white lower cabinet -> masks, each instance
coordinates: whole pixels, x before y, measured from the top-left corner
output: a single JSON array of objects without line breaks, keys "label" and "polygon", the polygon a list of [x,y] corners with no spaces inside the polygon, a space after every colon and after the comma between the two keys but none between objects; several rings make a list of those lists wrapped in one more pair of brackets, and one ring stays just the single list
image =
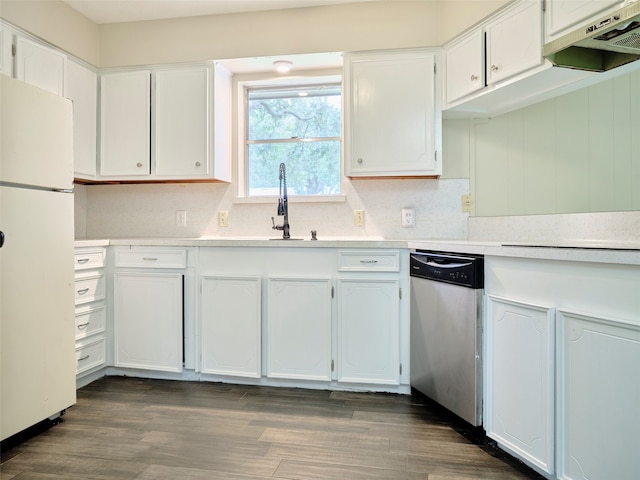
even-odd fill
[{"label": "white lower cabinet", "polygon": [[338,381],[353,383],[374,383],[398,385],[400,376],[399,333],[399,279],[348,279],[338,279]]},{"label": "white lower cabinet", "polygon": [[261,278],[248,276],[204,275],[201,279],[201,369],[202,373],[257,378],[261,377]]},{"label": "white lower cabinet", "polygon": [[558,315],[558,383],[561,387],[558,393],[558,477],[564,479],[604,480],[609,479],[630,480],[640,478],[640,443],[638,439],[640,428],[640,376],[637,369],[640,364],[640,326],[599,316],[587,315],[561,310]]},{"label": "white lower cabinet", "polygon": [[512,452],[534,464],[546,473],[553,473],[554,465],[554,309],[488,295],[485,340],[486,344],[485,407],[485,428],[487,435]]},{"label": "white lower cabinet", "polygon": [[101,247],[75,248],[74,258],[75,278],[74,286],[75,296],[75,318],[76,382],[77,386],[82,386],[83,378],[95,372],[99,372],[106,365],[107,313],[105,265],[106,261],[106,249]]},{"label": "white lower cabinet", "polygon": [[183,357],[182,352],[183,338],[182,326],[183,316],[183,301],[182,297],[183,277],[182,273],[116,272],[114,279],[114,328],[115,366],[175,372],[182,371]]},{"label": "white lower cabinet", "polygon": [[640,478],[640,444],[637,433],[640,428],[640,377],[637,372],[640,361],[640,326],[638,290],[640,283],[640,265],[629,265],[485,256],[486,323],[485,340],[485,428],[489,436],[497,440],[500,446],[546,476],[564,480],[634,480]]},{"label": "white lower cabinet", "polygon": [[331,318],[332,306],[331,293],[332,287],[330,278],[306,278],[268,277],[267,338],[267,376],[273,378],[331,381],[331,349],[332,327]]},{"label": "white lower cabinet", "polygon": [[114,366],[137,369],[171,372],[181,372],[185,361],[184,349],[185,339],[185,293],[192,289],[185,286],[185,277],[189,277],[187,270],[187,259],[188,253],[186,249],[132,247],[115,249],[115,266],[113,290]]}]

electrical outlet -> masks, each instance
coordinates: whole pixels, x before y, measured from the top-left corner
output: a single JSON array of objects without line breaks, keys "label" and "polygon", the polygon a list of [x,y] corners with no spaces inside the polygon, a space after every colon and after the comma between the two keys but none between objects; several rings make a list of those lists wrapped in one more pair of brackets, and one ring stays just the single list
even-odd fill
[{"label": "electrical outlet", "polygon": [[401,223],[402,227],[414,227],[415,225],[415,208],[403,208],[401,214]]},{"label": "electrical outlet", "polygon": [[364,227],[364,210],[354,210],[354,222],[355,226],[362,227]]},{"label": "electrical outlet", "polygon": [[184,210],[179,210],[177,211],[176,212],[176,226],[182,227],[186,227],[187,223],[186,215],[186,211]]},{"label": "electrical outlet", "polygon": [[472,196],[470,195],[462,195],[462,211],[465,212],[471,212],[472,210],[473,205]]},{"label": "electrical outlet", "polygon": [[228,211],[219,211],[218,214],[218,225],[222,227],[228,227]]}]

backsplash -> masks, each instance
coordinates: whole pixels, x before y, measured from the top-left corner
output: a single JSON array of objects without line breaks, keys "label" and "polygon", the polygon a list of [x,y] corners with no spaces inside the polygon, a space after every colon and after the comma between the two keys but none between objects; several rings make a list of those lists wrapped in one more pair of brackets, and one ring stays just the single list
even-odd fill
[{"label": "backsplash", "polygon": [[568,242],[577,241],[586,242],[590,241],[605,242],[640,242],[640,211],[608,212],[569,214],[479,217],[469,218],[468,233],[470,240],[487,241],[533,242]]},{"label": "backsplash", "polygon": [[[149,184],[76,186],[76,238],[124,238],[139,237],[186,238],[206,236],[225,237],[276,237],[282,234],[271,229],[271,217],[276,215],[277,199],[270,203],[234,203],[234,187],[228,184],[216,183],[212,184]],[[469,192],[469,179],[379,179],[373,180],[345,180],[343,188],[346,201],[326,203],[297,203],[290,198],[289,215],[292,237],[310,237],[310,230],[317,230],[319,237],[378,237],[388,239],[467,239],[467,213],[461,212],[461,196]],[[414,207],[416,212],[416,227],[401,228],[401,211],[402,207]],[[365,210],[365,227],[354,227],[353,212],[357,208]],[[229,211],[229,227],[219,227],[216,221],[219,210]],[[176,227],[176,210],[185,210],[187,214],[187,227]],[[276,224],[283,220],[276,216]]]}]

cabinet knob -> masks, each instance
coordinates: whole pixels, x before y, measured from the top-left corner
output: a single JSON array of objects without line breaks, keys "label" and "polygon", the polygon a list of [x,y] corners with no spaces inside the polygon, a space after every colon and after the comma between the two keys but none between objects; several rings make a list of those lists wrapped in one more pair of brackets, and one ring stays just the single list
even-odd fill
[{"label": "cabinet knob", "polygon": [[139,162],[135,165],[139,168],[143,166],[142,163]]},{"label": "cabinet knob", "polygon": [[497,71],[499,68],[498,66],[494,65],[492,65],[490,69],[493,72]]},{"label": "cabinet knob", "polygon": [[358,158],[357,161],[358,164],[362,164],[363,163],[363,159],[362,158]]},{"label": "cabinet knob", "polygon": [[477,81],[479,77],[476,75],[472,74],[470,78],[472,82],[473,81]]},{"label": "cabinet knob", "polygon": [[199,162],[195,162],[195,166],[198,167],[202,166],[201,165],[201,163]]}]

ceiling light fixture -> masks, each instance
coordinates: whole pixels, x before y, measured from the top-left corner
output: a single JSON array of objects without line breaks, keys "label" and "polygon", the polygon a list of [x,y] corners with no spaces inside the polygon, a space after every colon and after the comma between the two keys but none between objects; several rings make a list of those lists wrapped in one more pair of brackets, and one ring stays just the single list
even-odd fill
[{"label": "ceiling light fixture", "polygon": [[274,62],[273,63],[273,64],[276,70],[280,73],[288,73],[291,69],[293,67],[293,63],[289,61],[283,60],[279,60]]}]

